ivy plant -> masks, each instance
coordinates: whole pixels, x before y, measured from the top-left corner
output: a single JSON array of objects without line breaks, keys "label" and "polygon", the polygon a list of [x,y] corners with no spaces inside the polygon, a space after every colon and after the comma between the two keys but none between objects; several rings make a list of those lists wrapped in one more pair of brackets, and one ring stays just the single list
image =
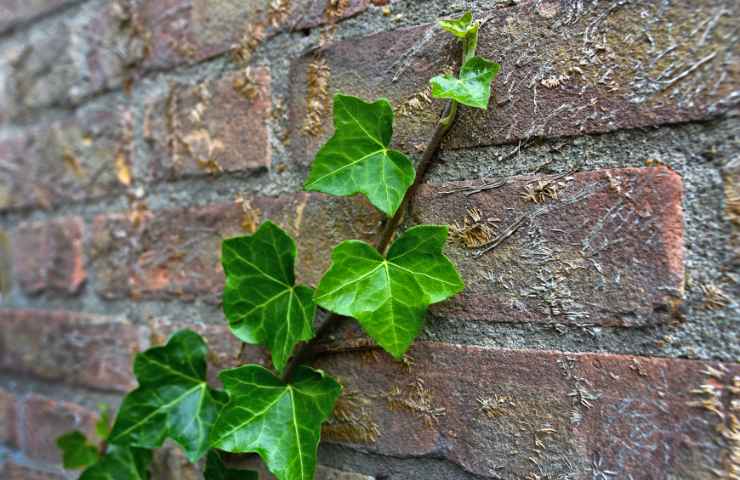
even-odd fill
[{"label": "ivy plant", "polygon": [[75,430],[58,438],[65,469],[83,469],[81,480],[149,479],[152,454],[167,438],[181,447],[187,459],[203,464],[205,480],[257,480],[257,473],[228,467],[224,454],[256,453],[278,480],[313,480],[322,424],[329,418],[343,387],[327,373],[310,367],[316,345],[331,327],[349,317],[356,319],[365,332],[394,358],[402,358],[421,331],[428,306],[454,296],[464,288],[462,279],[443,251],[447,238],[447,226],[417,225],[397,233],[407,203],[456,116],[458,104],[486,110],[499,65],[475,55],[480,25],[468,11],[461,18],[440,21],[440,26],[462,42],[463,52],[459,73],[442,75],[430,79],[433,97],[449,100],[432,138],[416,168],[410,157],[391,147],[394,115],[390,102],[384,98],[372,102],[339,93],[333,99],[334,134],[317,153],[304,188],[338,196],[362,194],[387,217],[376,246],[355,239],[342,242],[331,252],[331,264],[315,288],[297,283],[294,268],[297,251],[295,240],[278,225],[266,220],[254,234],[224,239],[221,254],[225,280],[222,306],[232,334],[243,342],[265,346],[271,354],[273,370],[257,365],[244,365],[218,373],[223,389],[212,386],[207,379],[208,348],[204,338],[190,330],[176,332],[165,345],[152,347],[136,356],[133,367],[139,386],[124,397],[112,426],[105,408],[95,429],[100,441],[97,445]]}]

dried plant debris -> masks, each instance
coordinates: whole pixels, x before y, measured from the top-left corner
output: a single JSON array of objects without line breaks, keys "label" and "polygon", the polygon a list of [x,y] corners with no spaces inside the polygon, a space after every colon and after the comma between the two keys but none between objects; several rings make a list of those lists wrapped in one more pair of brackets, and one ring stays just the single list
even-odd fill
[{"label": "dried plant debris", "polygon": [[721,309],[726,307],[731,303],[729,298],[717,285],[709,283],[701,286],[701,289],[704,295],[704,300],[702,305],[704,309],[713,310]]},{"label": "dried plant debris", "polygon": [[251,60],[253,54],[262,41],[265,37],[265,26],[261,23],[248,24],[238,44],[233,45],[231,50],[232,56],[232,60],[237,63],[246,64]]},{"label": "dried plant debris", "polygon": [[510,410],[509,409],[516,406],[511,397],[510,396],[496,395],[493,397],[480,397],[477,399],[479,411],[481,412],[490,418],[495,418],[509,414]]},{"label": "dried plant debris", "polygon": [[715,430],[726,444],[719,461],[719,468],[712,468],[711,472],[719,479],[726,480],[740,480],[740,422],[738,418],[740,411],[740,376],[732,376],[723,365],[719,364],[715,367],[708,366],[703,373],[707,376],[704,383],[698,387],[689,391],[700,399],[688,401],[689,406],[703,409],[711,414],[716,419]]},{"label": "dried plant debris", "polygon": [[272,0],[269,5],[267,15],[267,24],[273,28],[277,28],[285,22],[290,14],[290,0]]},{"label": "dried plant debris", "polygon": [[255,233],[260,223],[261,211],[260,209],[252,206],[250,200],[246,198],[243,194],[237,194],[235,201],[236,204],[241,207],[242,213],[241,227],[243,231],[251,234]]},{"label": "dried plant debris", "polygon": [[246,67],[233,81],[233,87],[235,91],[248,100],[253,100],[259,95],[259,85],[254,72],[251,67]]},{"label": "dried plant debris", "polygon": [[376,442],[380,433],[379,427],[368,410],[371,400],[352,390],[346,390],[336,402],[332,417],[324,425],[321,431],[324,435],[335,440],[352,443],[369,444]]},{"label": "dried plant debris", "polygon": [[401,117],[411,117],[425,111],[432,102],[431,91],[431,87],[427,86],[424,90],[413,95],[402,103],[396,110],[397,114]]},{"label": "dried plant debris", "polygon": [[454,241],[460,242],[466,247],[471,249],[480,247],[490,242],[495,236],[494,223],[498,220],[491,218],[483,219],[481,211],[475,207],[471,207],[467,209],[467,213],[464,218],[461,226],[457,221],[449,227],[450,234],[450,238]]},{"label": "dried plant debris", "polygon": [[392,387],[388,393],[387,400],[392,409],[403,410],[409,411],[423,417],[427,425],[431,427],[438,421],[438,417],[446,415],[446,409],[434,407],[431,392],[426,388],[423,380],[418,377],[416,381],[403,390],[397,386]]},{"label": "dried plant debris", "polygon": [[557,179],[540,179],[528,183],[524,186],[523,191],[520,196],[523,200],[534,203],[543,203],[549,199],[554,200],[559,200],[558,193],[565,185],[564,182]]},{"label": "dried plant debris", "polygon": [[305,135],[318,136],[322,134],[324,129],[323,124],[323,119],[327,117],[331,107],[330,103],[329,92],[330,69],[325,59],[317,57],[308,65],[307,80],[307,96],[306,101],[307,111],[302,130]]}]

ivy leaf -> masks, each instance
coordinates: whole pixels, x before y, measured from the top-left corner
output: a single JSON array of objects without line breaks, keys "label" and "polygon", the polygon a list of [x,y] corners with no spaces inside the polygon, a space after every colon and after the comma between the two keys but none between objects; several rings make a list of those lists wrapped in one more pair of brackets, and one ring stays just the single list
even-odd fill
[{"label": "ivy leaf", "polygon": [[78,431],[74,431],[65,434],[59,437],[56,442],[58,448],[62,451],[63,467],[66,469],[80,469],[91,465],[97,462],[99,457],[97,447],[89,443],[85,435]]},{"label": "ivy leaf", "polygon": [[165,438],[169,437],[182,446],[188,459],[194,462],[208,450],[208,432],[225,399],[223,393],[211,389],[206,383],[206,367],[207,347],[203,339],[194,331],[184,330],[174,334],[165,346],[155,347],[137,355],[134,364],[134,372],[139,382],[139,387],[124,398],[109,438],[111,443],[147,448],[157,448],[161,446]]},{"label": "ivy leaf", "polygon": [[466,61],[462,67],[458,78],[448,74],[433,77],[430,81],[432,88],[432,96],[436,98],[451,99],[468,106],[483,109],[487,109],[491,93],[491,84],[501,65],[479,57],[475,56]]},{"label": "ivy leaf", "polygon": [[248,365],[223,371],[219,375],[230,398],[214,425],[211,434],[211,441],[214,448],[236,453],[257,452],[278,480],[313,480],[321,425],[329,416],[341,391],[341,386],[333,379],[324,373],[301,365],[295,370],[292,383],[286,384],[259,365]]},{"label": "ivy leaf", "polygon": [[258,474],[255,472],[247,470],[235,469],[228,469],[223,462],[221,455],[217,450],[210,450],[206,458],[206,464],[204,474],[204,480],[259,480]]},{"label": "ivy leaf", "polygon": [[461,291],[464,285],[454,266],[442,252],[447,236],[447,226],[421,225],[409,229],[392,244],[385,259],[373,246],[361,241],[353,240],[341,242],[332,253],[332,264],[317,288],[315,298],[320,306],[335,313],[355,317],[364,329],[381,347],[398,359],[403,355],[420,331],[428,305],[442,301]]},{"label": "ivy leaf", "polygon": [[477,32],[478,28],[478,24],[473,22],[473,16],[471,11],[466,11],[461,18],[454,20],[439,20],[438,23],[443,29],[457,37],[464,39],[470,32]]},{"label": "ivy leaf", "polygon": [[296,244],[289,235],[269,220],[262,225],[254,235],[225,239],[222,244],[222,262],[226,277],[223,299],[224,310],[232,332],[244,342],[255,344],[266,344],[272,353],[273,364],[278,371],[282,371],[298,342],[311,339],[314,335],[313,322],[315,307],[312,288],[295,284],[294,265],[296,254]]},{"label": "ivy leaf", "polygon": [[95,429],[98,436],[101,440],[107,440],[110,433],[110,423],[111,419],[110,410],[110,405],[103,403],[99,403],[98,407],[100,414],[99,418],[95,425]]},{"label": "ivy leaf", "polygon": [[108,453],[104,456],[94,465],[85,470],[79,478],[79,480],[150,480],[149,468],[152,458],[152,453],[150,450],[110,445],[108,449]]},{"label": "ivy leaf", "polygon": [[369,103],[355,97],[338,94],[334,98],[334,118],[335,134],[318,152],[305,184],[305,189],[309,191],[319,191],[334,195],[352,195],[358,193],[364,193],[373,205],[391,217],[399,207],[407,189],[413,184],[415,177],[415,170],[411,161],[401,152],[389,149],[393,126],[393,111],[388,101],[384,99]]}]

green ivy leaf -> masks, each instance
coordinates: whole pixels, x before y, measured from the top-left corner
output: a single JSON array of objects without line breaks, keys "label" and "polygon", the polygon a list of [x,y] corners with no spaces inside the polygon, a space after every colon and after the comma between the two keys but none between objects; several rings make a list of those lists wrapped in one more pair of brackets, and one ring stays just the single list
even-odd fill
[{"label": "green ivy leaf", "polygon": [[99,403],[98,407],[100,414],[99,418],[95,425],[95,429],[98,436],[101,440],[107,440],[110,433],[110,426],[111,420],[110,409],[110,405],[103,403]]},{"label": "green ivy leaf", "polygon": [[222,244],[222,262],[226,278],[223,299],[224,311],[232,332],[244,342],[255,344],[266,344],[272,353],[273,364],[278,371],[282,371],[298,342],[311,339],[314,335],[313,322],[315,307],[312,288],[295,284],[294,271],[296,248],[294,240],[285,232],[269,220],[262,225],[254,235],[225,239]]},{"label": "green ivy leaf", "polygon": [[436,98],[451,99],[468,106],[483,109],[487,109],[491,93],[491,83],[501,67],[497,63],[475,56],[466,61],[462,67],[458,78],[448,74],[436,76],[430,80],[432,87],[432,96]]},{"label": "green ivy leaf", "polygon": [[471,11],[466,11],[461,18],[454,20],[439,20],[438,23],[443,29],[457,37],[463,39],[471,32],[477,32],[478,28],[478,24],[473,22],[473,16]]},{"label": "green ivy leaf", "polygon": [[149,468],[152,458],[152,453],[150,450],[109,445],[108,453],[104,456],[94,465],[85,470],[79,478],[79,480],[150,480]]},{"label": "green ivy leaf", "polygon": [[324,373],[301,365],[295,370],[292,383],[286,384],[262,367],[255,365],[247,365],[238,368],[222,371],[219,375],[230,398],[229,402],[220,414],[211,432],[211,442],[214,447],[225,451],[237,453],[255,452],[261,456],[272,473],[280,480],[313,480],[321,425],[329,416],[341,391],[341,386],[333,379]]},{"label": "green ivy leaf", "polygon": [[320,306],[335,313],[355,317],[367,333],[382,347],[396,358],[401,358],[420,331],[428,305],[442,301],[461,291],[464,285],[454,266],[442,252],[447,238],[447,226],[421,225],[407,230],[392,245],[385,258],[373,247],[362,241],[353,240],[341,242],[332,253],[332,264],[317,288],[315,298]]},{"label": "green ivy leaf", "polygon": [[185,330],[174,334],[165,346],[155,347],[137,355],[134,364],[134,372],[139,382],[139,387],[124,398],[109,439],[111,443],[147,448],[157,448],[161,446],[165,438],[169,437],[182,446],[188,459],[194,462],[208,450],[208,432],[225,399],[224,394],[210,388],[206,383],[206,369],[207,345],[196,332]]},{"label": "green ivy leaf", "polygon": [[62,451],[63,467],[66,469],[78,469],[87,467],[97,462],[99,457],[97,447],[89,443],[85,435],[78,431],[74,431],[65,434],[59,437],[56,442],[58,448]]},{"label": "green ivy leaf", "polygon": [[352,195],[358,193],[364,193],[373,205],[391,217],[396,212],[407,190],[414,183],[415,171],[412,162],[401,152],[389,149],[393,126],[393,111],[388,101],[384,99],[369,103],[355,97],[338,94],[334,98],[334,118],[335,134],[319,151],[311,168],[309,176],[305,183],[305,189],[309,191],[319,191],[334,195]]},{"label": "green ivy leaf", "polygon": [[258,474],[252,471],[239,469],[230,469],[226,467],[219,452],[215,450],[212,450],[208,452],[204,474],[204,480],[259,480]]}]

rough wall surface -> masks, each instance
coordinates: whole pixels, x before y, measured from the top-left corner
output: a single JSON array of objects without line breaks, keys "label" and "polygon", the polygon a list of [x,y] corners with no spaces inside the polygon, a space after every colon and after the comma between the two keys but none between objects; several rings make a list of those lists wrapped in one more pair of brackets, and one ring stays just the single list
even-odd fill
[{"label": "rough wall surface", "polygon": [[[459,266],[468,287],[462,295],[431,310],[424,333],[404,363],[395,363],[350,325],[329,342],[317,364],[342,379],[346,392],[324,432],[318,479],[569,479],[693,480],[737,478],[740,467],[740,366],[740,158],[738,4],[733,0],[482,0],[468,4],[484,19],[479,52],[503,64],[495,86],[495,107],[486,112],[463,109],[415,201],[408,222],[448,223],[454,232],[447,252]],[[425,82],[438,71],[455,66],[459,47],[433,24],[436,18],[461,12],[463,2],[397,0],[0,0],[0,477],[10,479],[75,478],[61,470],[53,438],[72,428],[92,431],[98,402],[116,403],[133,385],[131,357],[181,328],[191,328],[208,337],[214,367],[234,366],[240,346],[228,333],[218,301],[223,278],[218,259],[220,238],[253,230],[263,219],[273,219],[298,238],[300,278],[314,284],[327,266],[331,247],[345,238],[371,239],[382,219],[360,198],[336,199],[300,191],[312,156],[331,131],[331,96],[335,91],[390,99],[397,111],[396,145],[418,158],[442,106],[429,98]],[[199,478],[175,449],[157,453],[156,479]],[[265,352],[249,348],[243,357],[262,362]],[[498,237],[504,241],[485,253],[480,246]]]}]

